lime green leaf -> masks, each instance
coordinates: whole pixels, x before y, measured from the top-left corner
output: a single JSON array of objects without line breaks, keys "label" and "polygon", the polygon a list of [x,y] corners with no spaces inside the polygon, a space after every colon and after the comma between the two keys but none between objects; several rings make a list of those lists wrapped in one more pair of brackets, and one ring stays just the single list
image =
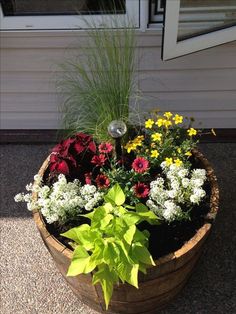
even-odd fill
[{"label": "lime green leaf", "polygon": [[108,307],[110,300],[112,296],[113,290],[113,286],[118,280],[118,278],[115,272],[114,271],[110,271],[107,265],[102,265],[99,270],[93,276],[93,281],[92,281],[94,285],[98,283],[100,283],[102,287],[104,296],[105,303],[106,305],[106,309],[108,309]]},{"label": "lime green leaf", "polygon": [[137,203],[139,204],[136,204],[135,208],[137,212],[146,212],[150,210],[146,207],[148,206],[146,206],[142,203]]},{"label": "lime green leaf", "polygon": [[104,197],[105,201],[108,202],[114,203],[119,206],[120,205],[124,204],[125,200],[125,195],[120,186],[117,182],[108,192]]},{"label": "lime green leaf", "polygon": [[79,233],[78,234],[78,238],[80,241],[80,242],[87,251],[91,251],[94,247],[94,241],[102,236],[101,235],[97,230],[93,230],[91,229],[86,231],[86,230]]},{"label": "lime green leaf", "polygon": [[123,220],[125,221],[128,226],[131,226],[135,224],[140,221],[140,217],[139,214],[130,212],[123,216]]},{"label": "lime green leaf", "polygon": [[135,287],[138,288],[138,274],[139,266],[140,265],[137,264],[133,265],[133,266],[131,270],[130,277],[130,279],[126,281],[128,281],[128,283],[129,283]]},{"label": "lime green leaf", "polygon": [[109,224],[110,222],[114,217],[113,215],[109,214],[107,214],[100,222],[100,227],[102,230],[106,228]]},{"label": "lime green leaf", "polygon": [[103,206],[101,206],[99,207],[94,210],[93,221],[98,221],[104,218],[107,214],[107,209]]},{"label": "lime green leaf", "polygon": [[102,264],[103,262],[103,257],[104,247],[105,247],[102,239],[100,240],[95,240],[93,253],[92,254],[90,258],[91,263],[92,262],[95,261],[97,265]]},{"label": "lime green leaf", "polygon": [[140,270],[143,274],[147,274],[146,267],[147,266],[141,263],[139,265],[139,272]]},{"label": "lime green leaf", "polygon": [[126,261],[125,263],[121,262],[123,263],[118,264],[117,269],[119,276],[123,283],[125,281],[137,288],[138,288],[138,275],[139,265],[137,264],[130,264]]},{"label": "lime green leaf", "polygon": [[82,246],[78,246],[75,250],[73,254],[72,260],[67,273],[67,276],[75,276],[81,274],[85,272],[86,266],[88,264],[90,257],[90,256],[87,252]]},{"label": "lime green leaf", "polygon": [[124,235],[124,238],[128,244],[131,244],[133,240],[134,235],[136,230],[136,226],[134,225],[132,225],[126,232]]},{"label": "lime green leaf", "polygon": [[151,224],[160,224],[160,223],[157,216],[154,214],[155,213],[149,210],[148,212],[139,212],[141,222],[142,221],[146,221],[150,223]]},{"label": "lime green leaf", "polygon": [[86,214],[82,214],[79,216],[85,217],[91,220],[93,219],[94,211],[91,212]]},{"label": "lime green leaf", "polygon": [[155,266],[155,264],[150,253],[146,247],[142,244],[138,242],[132,245],[132,254],[137,261],[141,261],[143,263],[148,265],[152,265]]},{"label": "lime green leaf", "polygon": [[133,209],[134,211],[135,207],[133,206],[125,204],[125,208],[129,209]]},{"label": "lime green leaf", "polygon": [[90,258],[89,258],[84,270],[84,273],[87,274],[91,272],[96,268],[98,260],[97,262],[97,259],[92,259],[90,255]]},{"label": "lime green leaf", "polygon": [[107,228],[107,232],[109,231],[114,234],[116,238],[118,238],[122,239],[124,234],[124,230],[127,230],[128,229],[127,226],[123,220],[124,219],[118,218],[120,217],[115,217],[113,221],[112,228],[113,229],[109,230]]},{"label": "lime green leaf", "polygon": [[79,231],[85,230],[89,230],[90,228],[91,227],[87,224],[84,224],[78,227],[73,228],[61,234],[61,236],[67,237],[67,238],[71,239],[77,243],[81,244],[80,243],[80,241],[78,237]]},{"label": "lime green leaf", "polygon": [[137,242],[141,242],[142,244],[146,243],[148,239],[150,234],[149,233],[147,230],[141,231],[140,230],[136,228],[136,231],[134,237],[134,241]]},{"label": "lime green leaf", "polygon": [[105,209],[107,213],[109,213],[113,211],[113,207],[111,203],[107,202],[109,203],[105,203],[103,206]]},{"label": "lime green leaf", "polygon": [[103,258],[104,258],[104,262],[110,266],[116,265],[115,264],[118,257],[119,259],[119,254],[120,252],[118,248],[112,243],[107,243],[107,244],[104,249]]}]

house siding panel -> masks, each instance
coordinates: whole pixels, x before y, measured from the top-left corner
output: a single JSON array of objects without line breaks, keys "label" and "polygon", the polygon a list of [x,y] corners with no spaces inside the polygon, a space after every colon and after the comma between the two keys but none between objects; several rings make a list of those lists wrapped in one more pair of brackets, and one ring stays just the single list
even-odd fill
[{"label": "house siding panel", "polygon": [[[177,111],[186,115],[194,116],[202,122],[201,127],[236,128],[236,42],[230,43],[165,62],[161,61],[161,31],[149,30],[145,32],[138,32],[137,40],[138,44],[137,54],[138,56],[137,69],[138,87],[143,93],[141,108],[145,113],[156,108],[163,110]],[[61,99],[56,90],[56,81],[61,74],[59,64],[67,58],[83,52],[81,47],[85,47],[87,38],[83,32],[8,32],[1,32],[0,45],[1,92],[0,96],[1,106],[1,129],[54,129],[60,127],[60,116],[58,109],[61,103]]]}]

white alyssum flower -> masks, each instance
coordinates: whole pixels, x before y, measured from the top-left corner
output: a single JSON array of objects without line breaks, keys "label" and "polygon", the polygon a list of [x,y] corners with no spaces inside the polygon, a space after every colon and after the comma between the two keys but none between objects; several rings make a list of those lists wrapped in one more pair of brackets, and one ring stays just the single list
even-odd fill
[{"label": "white alyssum flower", "polygon": [[50,187],[46,185],[43,185],[41,177],[37,175],[34,177],[35,181],[34,184],[27,184],[27,191],[33,192],[37,192],[38,197],[36,201],[32,196],[32,193],[20,193],[15,196],[15,201],[18,202],[22,201],[27,202],[27,207],[30,211],[36,208],[40,209],[42,214],[46,219],[49,224],[57,221],[64,222],[69,219],[77,217],[79,213],[81,213],[83,209],[90,211],[99,204],[100,201],[103,197],[103,193],[98,191],[95,185],[87,185],[81,186],[81,183],[77,179],[72,182],[68,182],[64,174],[60,174],[57,181]]},{"label": "white alyssum flower", "polygon": [[170,221],[174,220],[178,214],[181,210],[182,209],[173,202],[168,200],[164,204],[164,208],[162,210],[162,214],[165,220]]},{"label": "white alyssum flower", "polygon": [[17,196],[16,194],[14,198],[15,202],[19,202],[23,201],[24,198],[23,197],[21,193],[18,193]]},{"label": "white alyssum flower", "polygon": [[146,204],[150,209],[160,217],[165,220],[169,222],[180,218],[185,215],[181,207],[182,206],[189,209],[195,204],[199,204],[202,199],[206,194],[202,187],[206,179],[206,171],[203,169],[195,169],[191,171],[182,165],[178,166],[174,164],[167,166],[166,162],[162,162],[161,166],[165,175],[165,180],[160,177],[150,183],[150,187],[149,198]]}]

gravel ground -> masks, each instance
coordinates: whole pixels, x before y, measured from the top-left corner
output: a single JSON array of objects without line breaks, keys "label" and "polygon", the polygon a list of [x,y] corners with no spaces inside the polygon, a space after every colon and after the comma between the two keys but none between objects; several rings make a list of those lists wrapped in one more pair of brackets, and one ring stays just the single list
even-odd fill
[{"label": "gravel ground", "polygon": [[[22,191],[25,185],[32,180],[32,176],[36,173],[43,160],[47,156],[50,146],[46,145],[0,145],[1,163],[1,207],[1,294],[0,313],[5,314],[54,314],[70,314],[74,313],[93,314],[97,313],[80,302],[72,293],[57,270],[38,233],[30,214],[23,205],[15,204],[13,198],[15,194]],[[194,273],[181,293],[166,309],[159,312],[161,314],[181,314],[185,313],[200,314],[207,314],[236,313],[236,268],[235,264],[236,258],[236,214],[236,144],[202,144],[201,149],[212,163],[215,169],[220,184],[220,210],[215,225]]]}]

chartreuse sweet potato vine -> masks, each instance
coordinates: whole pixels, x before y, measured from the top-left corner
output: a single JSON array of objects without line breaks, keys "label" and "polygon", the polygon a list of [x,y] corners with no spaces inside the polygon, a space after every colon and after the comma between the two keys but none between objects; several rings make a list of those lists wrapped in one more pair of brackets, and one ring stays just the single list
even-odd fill
[{"label": "chartreuse sweet potato vine", "polygon": [[115,184],[104,197],[105,201],[103,205],[93,210],[95,211],[82,216],[91,219],[91,225],[85,224],[75,227],[64,233],[62,235],[74,241],[75,247],[71,263],[68,270],[67,276],[75,276],[83,273],[86,274],[93,271],[93,285],[100,283],[103,290],[106,307],[107,308],[113,292],[113,286],[121,280],[122,283],[126,282],[138,288],[138,271],[146,272],[146,268],[150,265],[155,265],[151,255],[147,249],[149,234],[147,230],[141,231],[136,227],[139,222],[146,221],[152,224],[158,224],[157,216],[144,205],[140,203],[133,207],[125,205],[125,196],[119,184]]}]

